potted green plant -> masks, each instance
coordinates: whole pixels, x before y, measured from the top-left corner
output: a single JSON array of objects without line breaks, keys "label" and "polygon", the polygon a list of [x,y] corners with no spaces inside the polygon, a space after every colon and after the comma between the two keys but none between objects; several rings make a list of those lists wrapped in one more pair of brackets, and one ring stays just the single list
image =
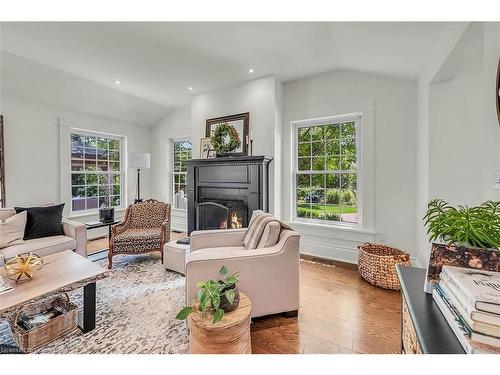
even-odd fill
[{"label": "potted green plant", "polygon": [[442,199],[436,199],[429,202],[424,220],[431,243],[431,251],[425,290],[431,293],[433,284],[439,280],[439,275],[443,265],[449,265],[470,268],[483,269],[500,272],[500,201],[487,201],[476,207],[469,207],[465,205],[454,207]]},{"label": "potted green plant", "polygon": [[183,320],[187,319],[188,315],[194,312],[199,312],[202,316],[206,316],[209,311],[213,312],[213,324],[223,319],[225,313],[232,311],[238,306],[240,297],[237,285],[239,278],[239,271],[230,275],[227,266],[222,266],[219,273],[222,278],[221,280],[213,280],[201,281],[197,283],[198,292],[198,296],[193,302],[191,306],[186,306],[177,314],[176,319]]}]

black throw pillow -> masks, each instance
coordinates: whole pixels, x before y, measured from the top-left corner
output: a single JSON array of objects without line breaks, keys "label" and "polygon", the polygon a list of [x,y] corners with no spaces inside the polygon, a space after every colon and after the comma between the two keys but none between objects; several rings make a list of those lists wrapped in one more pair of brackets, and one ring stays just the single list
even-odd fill
[{"label": "black throw pillow", "polygon": [[27,219],[24,236],[24,240],[33,239],[64,234],[62,226],[62,214],[64,206],[64,203],[59,205],[40,207],[28,207],[30,208],[15,207],[16,214],[27,210]]}]

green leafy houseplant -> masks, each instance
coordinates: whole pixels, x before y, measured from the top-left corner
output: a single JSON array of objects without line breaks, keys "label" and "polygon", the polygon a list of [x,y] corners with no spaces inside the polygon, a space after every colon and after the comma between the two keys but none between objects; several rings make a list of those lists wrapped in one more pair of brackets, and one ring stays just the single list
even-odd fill
[{"label": "green leafy houseplant", "polygon": [[[188,315],[193,312],[197,311],[204,317],[208,311],[213,311],[213,322],[214,324],[219,321],[224,317],[224,310],[225,306],[231,308],[225,311],[230,311],[235,308],[234,303],[239,301],[239,294],[236,285],[239,280],[239,272],[236,272],[230,275],[226,266],[222,266],[219,273],[224,279],[217,281],[213,280],[201,281],[197,283],[197,287],[199,288],[197,297],[191,306],[184,307],[177,315],[175,319],[183,320],[187,319]],[[228,300],[229,306],[222,301],[224,298]]]},{"label": "green leafy houseplant", "polygon": [[428,205],[428,209],[424,219],[431,242],[440,239],[448,244],[461,245],[480,248],[500,249],[500,201],[487,201],[476,207],[470,207],[461,205],[454,207],[445,201],[440,199],[434,199]]},{"label": "green leafy houseplant", "polygon": [[227,155],[240,147],[241,143],[238,131],[233,126],[228,123],[223,123],[218,126],[214,132],[213,136],[211,138],[211,142],[216,152],[217,156],[223,156]]}]

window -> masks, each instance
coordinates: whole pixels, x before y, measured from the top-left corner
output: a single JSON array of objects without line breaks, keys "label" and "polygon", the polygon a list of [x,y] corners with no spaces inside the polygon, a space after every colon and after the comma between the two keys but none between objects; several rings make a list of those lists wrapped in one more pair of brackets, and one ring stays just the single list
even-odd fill
[{"label": "window", "polygon": [[95,133],[83,132],[72,130],[70,135],[71,143],[71,206],[72,212],[82,212],[96,209],[102,206],[122,207],[124,172],[122,157],[122,138]]},{"label": "window", "polygon": [[187,167],[184,161],[191,159],[192,155],[192,144],[190,140],[184,139],[177,139],[172,141],[173,147],[173,161],[172,184],[172,197],[173,207],[179,209],[187,210]]},{"label": "window", "polygon": [[357,161],[359,160],[359,123],[360,115],[352,115],[348,116],[339,116],[317,120],[298,121],[295,125],[295,163],[294,174],[295,198],[294,202],[295,212],[295,219],[301,220],[342,223],[354,225],[359,223],[359,199],[358,182],[359,170]]}]

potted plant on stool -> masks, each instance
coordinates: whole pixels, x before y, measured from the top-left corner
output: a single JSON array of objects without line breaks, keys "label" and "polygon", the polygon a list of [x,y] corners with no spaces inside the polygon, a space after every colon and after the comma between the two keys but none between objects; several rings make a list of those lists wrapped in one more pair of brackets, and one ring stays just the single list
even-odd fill
[{"label": "potted plant on stool", "polygon": [[196,284],[199,289],[197,299],[193,302],[192,306],[186,306],[177,314],[176,319],[183,320],[187,319],[188,315],[193,312],[197,311],[204,317],[209,311],[213,312],[213,324],[223,319],[225,313],[232,311],[238,306],[240,297],[237,285],[239,278],[239,271],[230,275],[226,266],[222,266],[219,273],[223,278],[217,281],[213,280],[201,281]]}]

